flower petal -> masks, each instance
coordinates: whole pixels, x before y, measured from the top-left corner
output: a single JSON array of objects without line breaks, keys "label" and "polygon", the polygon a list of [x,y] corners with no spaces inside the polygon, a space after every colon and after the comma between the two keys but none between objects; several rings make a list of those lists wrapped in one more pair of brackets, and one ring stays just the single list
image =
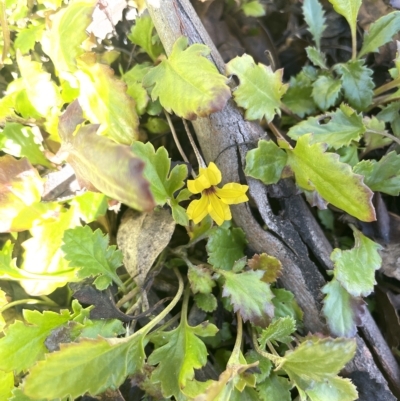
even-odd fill
[{"label": "flower petal", "polygon": [[208,212],[209,198],[205,195],[204,195],[198,200],[193,200],[189,205],[186,212],[189,218],[189,219],[193,220],[195,224],[199,223],[202,220],[207,216]]},{"label": "flower petal", "polygon": [[209,166],[206,168],[201,168],[200,171],[200,175],[205,175],[207,178],[210,184],[210,186],[219,184],[220,183],[222,179],[222,175],[220,171],[216,165],[212,162],[210,162]]},{"label": "flower petal", "polygon": [[215,188],[215,192],[222,202],[229,205],[233,204],[237,204],[248,201],[247,195],[245,194],[248,189],[248,185],[243,185],[236,183],[229,183],[224,185],[222,189],[219,188]]},{"label": "flower petal", "polygon": [[208,177],[203,174],[204,175],[200,175],[194,180],[188,180],[187,182],[187,186],[190,192],[194,194],[200,193],[205,189],[207,189],[211,187],[211,185],[208,179]]},{"label": "flower petal", "polygon": [[224,224],[222,223],[226,220],[231,220],[232,216],[228,205],[222,202],[216,195],[217,194],[211,194],[207,197],[209,198],[208,212],[214,221],[219,225]]}]

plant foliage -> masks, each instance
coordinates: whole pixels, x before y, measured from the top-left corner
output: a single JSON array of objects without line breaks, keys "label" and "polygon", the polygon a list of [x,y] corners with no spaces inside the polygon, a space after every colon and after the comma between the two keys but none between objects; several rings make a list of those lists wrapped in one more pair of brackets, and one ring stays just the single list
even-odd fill
[{"label": "plant foliage", "polygon": [[[399,55],[395,58],[390,81],[376,89],[368,56],[392,40],[400,29],[400,11],[392,12],[373,22],[357,46],[357,20],[362,0],[330,0],[334,10],[347,21],[352,36],[351,57],[334,63],[322,44],[329,20],[319,0],[303,0],[302,10],[311,43],[305,50],[309,63],[284,83],[284,70],[265,65],[247,54],[230,59],[223,75],[211,61],[209,47],[183,36],[177,39],[168,58],[143,1],[110,3],[92,0],[0,1],[1,103],[0,109],[0,399],[17,401],[48,400],[71,401],[85,395],[95,396],[134,387],[145,399],[290,401],[294,393],[300,401],[352,401],[359,398],[353,382],[338,375],[356,352],[355,334],[365,312],[364,298],[374,292],[375,274],[382,264],[379,244],[368,237],[365,227],[380,215],[375,201],[381,193],[391,197],[400,195]],[[332,279],[320,289],[324,295],[322,312],[332,337],[317,332],[304,337],[303,314],[292,293],[275,285],[285,271],[285,261],[248,248],[245,231],[231,222],[230,208],[253,197],[245,183],[226,183],[215,161],[206,166],[192,140],[181,146],[175,131],[181,120],[214,119],[229,101],[242,109],[246,120],[258,120],[272,135],[253,144],[243,160],[243,180],[263,182],[272,198],[276,182],[290,179],[295,183],[297,193],[324,210],[317,213],[334,238]],[[244,14],[248,21],[266,14],[264,3],[258,0],[227,1],[226,7]],[[347,215],[355,240],[334,234],[341,215]],[[68,179],[62,176],[69,167],[74,171]]]}]

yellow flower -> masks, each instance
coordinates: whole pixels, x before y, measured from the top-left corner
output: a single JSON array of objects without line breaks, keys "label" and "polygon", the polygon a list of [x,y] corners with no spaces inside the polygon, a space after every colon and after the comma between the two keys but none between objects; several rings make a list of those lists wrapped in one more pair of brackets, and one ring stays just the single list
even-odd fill
[{"label": "yellow flower", "polygon": [[217,166],[212,161],[207,168],[200,168],[199,176],[194,180],[188,180],[187,185],[190,192],[194,194],[202,193],[200,200],[193,200],[189,205],[187,212],[188,217],[197,224],[209,214],[214,221],[220,226],[225,220],[231,220],[232,216],[228,205],[237,204],[248,201],[248,197],[245,194],[249,186],[235,183],[231,183],[225,184],[222,189],[215,186],[220,183],[222,178],[221,173]]}]

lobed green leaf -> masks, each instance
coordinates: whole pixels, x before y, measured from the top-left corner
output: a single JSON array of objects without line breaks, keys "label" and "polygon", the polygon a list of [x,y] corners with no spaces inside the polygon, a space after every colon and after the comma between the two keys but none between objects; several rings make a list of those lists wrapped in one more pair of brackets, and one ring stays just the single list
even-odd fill
[{"label": "lobed green leaf", "polygon": [[[96,339],[83,339],[78,343],[62,344],[60,350],[46,355],[46,359],[37,363],[30,371],[23,384],[23,391],[27,396],[40,399],[44,393],[49,400],[69,396],[74,399],[88,392],[93,395],[99,394],[109,388],[118,388],[127,376],[142,370],[145,357],[143,346],[143,336],[136,335],[122,339],[106,339],[100,337]],[[88,366],[97,367],[89,370]]]},{"label": "lobed green leaf", "polygon": [[350,166],[340,162],[338,155],[331,153],[324,153],[326,148],[322,143],[312,144],[312,135],[308,134],[300,137],[294,150],[287,149],[288,157],[288,164],[293,171],[296,177],[296,182],[300,187],[309,191],[316,190],[326,201],[363,221],[372,221],[376,220],[375,211],[371,201],[373,193],[362,181],[362,177],[358,175],[353,174]]},{"label": "lobed green leaf", "polygon": [[71,318],[70,313],[66,310],[62,310],[60,314],[48,311],[41,313],[37,311],[24,310],[23,314],[27,324],[17,320],[6,329],[6,336],[0,339],[0,370],[7,372],[14,371],[18,373],[29,368],[48,351],[44,343],[46,339],[54,329],[68,322]]},{"label": "lobed green leaf", "polygon": [[398,196],[400,192],[400,156],[393,151],[383,156],[380,161],[372,160],[363,160],[354,166],[353,171],[357,174],[363,175],[365,184],[368,185],[371,190],[386,193],[393,196]]},{"label": "lobed green leaf", "polygon": [[135,24],[132,28],[130,34],[127,35],[128,39],[133,43],[141,47],[151,58],[154,62],[158,58],[163,51],[163,47],[159,39],[153,33],[154,29],[154,25],[150,16],[151,15],[142,15],[136,19]]},{"label": "lobed green leaf", "polygon": [[186,179],[188,172],[186,164],[179,164],[170,170],[171,164],[171,160],[168,156],[167,150],[163,147],[158,148],[156,152],[153,145],[149,142],[145,144],[141,142],[135,142],[131,147],[134,154],[144,161],[145,165],[143,174],[150,184],[150,188],[155,200],[156,204],[163,205],[167,202],[173,203],[175,199],[173,194],[184,186],[184,180]]},{"label": "lobed green leaf", "polygon": [[350,105],[358,110],[364,110],[372,103],[374,83],[371,77],[373,72],[372,70],[365,66],[363,60],[357,60],[355,61],[349,61],[343,64],[337,64],[334,68],[341,76],[342,85],[345,97],[348,101]]},{"label": "lobed green leaf", "polygon": [[269,123],[274,118],[275,114],[280,114],[280,101],[288,86],[282,83],[283,70],[273,71],[270,66],[266,66],[260,63],[256,65],[252,57],[246,54],[240,57],[236,57],[226,65],[226,75],[235,75],[239,78],[240,84],[233,92],[236,103],[241,107],[245,109],[245,118],[249,120],[253,120],[265,118]]},{"label": "lobed green leaf", "polygon": [[[262,327],[266,327],[271,320],[274,314],[274,307],[271,301],[273,296],[269,285],[261,280],[264,272],[259,270],[255,271],[248,271],[237,274],[227,271],[221,270],[219,271],[224,278],[224,282],[222,296],[230,298],[230,302],[233,306],[235,312],[239,311],[243,321],[249,321],[253,324]],[[251,291],[251,297],[249,297],[249,291]]]},{"label": "lobed green leaf", "polygon": [[258,340],[262,348],[265,348],[268,341],[274,343],[278,342],[289,343],[293,340],[292,334],[296,331],[296,322],[291,316],[287,316],[283,318],[279,318],[271,323],[267,328],[262,330],[260,337]]},{"label": "lobed green leaf", "polygon": [[203,117],[223,109],[230,96],[230,89],[226,84],[227,78],[219,74],[215,65],[205,58],[211,52],[205,45],[199,44],[192,45],[186,49],[188,41],[186,37],[180,37],[175,43],[168,59],[163,61],[147,73],[142,82],[144,87],[151,89],[151,96],[153,100],[159,99],[162,106],[169,112],[173,112],[184,119],[195,120],[198,116]]},{"label": "lobed green leaf", "polygon": [[282,172],[287,162],[287,154],[282,150],[272,141],[259,140],[258,147],[247,152],[246,157],[245,175],[261,180],[265,185],[277,183],[281,177]]},{"label": "lobed green leaf", "polygon": [[339,249],[334,249],[330,257],[335,265],[334,273],[336,278],[349,294],[355,297],[364,296],[368,296],[373,290],[375,282],[375,271],[380,268],[382,261],[379,251],[381,246],[368,238],[355,228],[353,230],[355,241],[354,249],[343,251]]},{"label": "lobed green leaf", "polygon": [[304,18],[308,26],[308,30],[310,31],[313,36],[317,49],[320,49],[320,42],[322,34],[326,28],[325,24],[326,20],[323,9],[321,5],[318,0],[304,0],[302,9],[303,9]]},{"label": "lobed green leaf", "polygon": [[400,11],[395,11],[383,16],[371,24],[369,31],[365,35],[362,47],[357,57],[360,58],[366,54],[372,52],[377,52],[379,48],[391,40],[393,36],[397,34],[400,30]]},{"label": "lobed green leaf", "polygon": [[321,75],[313,84],[312,96],[315,102],[322,111],[324,111],[335,105],[340,97],[341,89],[342,86],[340,81],[333,78],[331,76]]},{"label": "lobed green leaf", "polygon": [[108,246],[109,240],[107,235],[103,235],[99,228],[94,233],[88,225],[84,227],[77,227],[73,229],[66,230],[63,237],[63,244],[61,248],[65,255],[65,259],[69,261],[69,267],[78,268],[77,274],[79,278],[84,278],[94,276],[99,276],[94,282],[97,289],[103,290],[109,286],[114,281],[119,285],[121,282],[115,270],[122,265],[123,257],[120,250],[116,250],[116,246]]},{"label": "lobed green leaf", "polygon": [[361,113],[357,114],[353,109],[343,103],[335,112],[328,114],[331,118],[329,122],[325,124],[321,124],[318,118],[314,117],[310,117],[306,120],[301,122],[298,124],[291,127],[288,132],[288,136],[296,141],[302,136],[310,133],[314,134],[310,139],[310,143],[325,143],[330,147],[334,149],[338,149],[344,146],[348,146],[353,141],[359,141],[360,137],[366,130]]},{"label": "lobed green leaf", "polygon": [[186,318],[183,318],[177,328],[171,331],[162,333],[163,340],[165,344],[155,350],[148,359],[148,363],[152,365],[158,365],[152,375],[152,380],[160,382],[164,397],[179,397],[181,393],[181,389],[185,387],[188,381],[194,380],[194,369],[199,369],[205,365],[207,361],[207,350],[204,343],[197,336],[203,337],[214,336],[218,330],[215,325],[206,322],[194,327],[188,325]]},{"label": "lobed green leaf", "polygon": [[294,374],[304,380],[311,380],[320,382],[327,378],[336,376],[341,369],[353,358],[356,350],[356,343],[355,339],[351,339],[339,338],[335,339],[329,338],[320,338],[316,336],[309,336],[295,350],[285,352],[284,361],[279,367],[284,369],[290,377]]},{"label": "lobed green leaf", "polygon": [[226,270],[231,270],[235,262],[244,256],[243,250],[247,242],[244,232],[239,228],[231,228],[217,227],[210,233],[206,248],[208,253],[208,261],[214,268]]},{"label": "lobed green leaf", "polygon": [[360,298],[355,298],[350,295],[335,278],[334,278],[320,290],[326,295],[323,302],[324,304],[322,311],[326,319],[331,333],[336,336],[345,337],[354,337],[357,331],[357,326],[362,324],[362,316],[365,312],[365,302]]}]

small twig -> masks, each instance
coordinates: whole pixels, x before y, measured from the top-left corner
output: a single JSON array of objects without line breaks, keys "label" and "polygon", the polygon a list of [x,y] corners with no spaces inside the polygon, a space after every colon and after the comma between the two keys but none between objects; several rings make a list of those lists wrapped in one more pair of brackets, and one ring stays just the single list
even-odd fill
[{"label": "small twig", "polygon": [[195,154],[198,161],[199,167],[204,168],[206,168],[206,165],[200,153],[194,140],[192,136],[189,128],[187,123],[185,119],[182,119],[188,138],[191,144]]},{"label": "small twig", "polygon": [[[177,135],[174,127],[171,120],[169,113],[164,109],[164,113],[165,115],[169,126],[175,143],[181,156],[186,163],[190,164],[189,160],[186,155],[181,145]],[[192,170],[192,175],[194,174]]]}]

